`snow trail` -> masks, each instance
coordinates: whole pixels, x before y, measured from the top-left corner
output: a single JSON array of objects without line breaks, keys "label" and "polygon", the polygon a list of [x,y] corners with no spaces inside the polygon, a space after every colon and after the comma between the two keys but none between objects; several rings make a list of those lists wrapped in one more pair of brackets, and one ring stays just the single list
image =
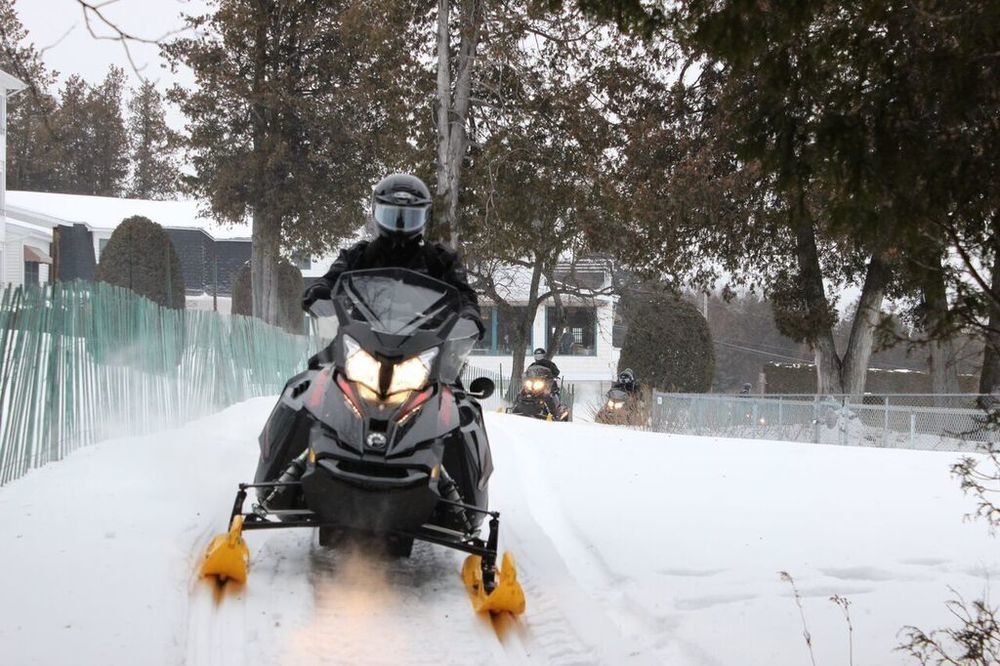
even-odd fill
[{"label": "snow trail", "polygon": [[944,603],[952,586],[968,598],[979,597],[1000,568],[1000,558],[985,526],[961,520],[973,507],[947,473],[954,455],[660,435],[592,425],[547,423],[497,414],[487,415],[496,468],[491,484],[491,507],[501,512],[501,547],[515,553],[528,604],[524,617],[493,621],[473,614],[459,577],[462,554],[419,543],[409,560],[385,560],[353,547],[321,548],[311,530],[248,532],[251,560],[249,583],[218,598],[211,586],[194,575],[209,536],[224,529],[238,482],[251,478],[256,464],[256,437],[273,403],[267,398],[245,402],[202,421],[151,436],[108,441],[76,452],[0,490],[0,655],[10,664],[345,664],[352,663],[711,664],[800,664],[807,658],[791,590],[775,574],[780,568],[791,572],[800,588],[819,663],[846,663],[847,637],[840,611],[826,599],[833,593],[851,597],[857,663],[907,663],[894,649],[896,630],[908,623],[930,629],[950,623]]}]

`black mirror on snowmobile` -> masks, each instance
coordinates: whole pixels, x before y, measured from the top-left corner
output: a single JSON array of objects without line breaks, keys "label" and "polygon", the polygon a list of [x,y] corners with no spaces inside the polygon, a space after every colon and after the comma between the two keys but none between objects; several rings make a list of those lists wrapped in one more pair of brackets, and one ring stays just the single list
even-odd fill
[{"label": "black mirror on snowmobile", "polygon": [[327,318],[335,316],[336,311],[332,300],[325,299],[327,300],[318,300],[311,304],[306,312],[313,318]]},{"label": "black mirror on snowmobile", "polygon": [[484,400],[488,398],[494,393],[495,387],[495,383],[487,377],[479,377],[472,381],[469,388],[469,394],[477,399]]}]

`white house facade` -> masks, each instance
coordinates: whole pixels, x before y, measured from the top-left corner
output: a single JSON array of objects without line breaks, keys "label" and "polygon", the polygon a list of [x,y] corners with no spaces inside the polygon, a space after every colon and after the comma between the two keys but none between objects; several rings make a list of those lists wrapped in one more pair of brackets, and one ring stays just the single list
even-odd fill
[{"label": "white house facade", "polygon": [[30,226],[10,224],[7,217],[6,201],[7,149],[7,98],[26,88],[26,84],[0,69],[0,283],[22,284],[27,279],[40,278],[43,274],[47,277],[47,270],[41,268],[48,256],[48,246],[39,235],[44,236],[44,231],[35,230]]}]

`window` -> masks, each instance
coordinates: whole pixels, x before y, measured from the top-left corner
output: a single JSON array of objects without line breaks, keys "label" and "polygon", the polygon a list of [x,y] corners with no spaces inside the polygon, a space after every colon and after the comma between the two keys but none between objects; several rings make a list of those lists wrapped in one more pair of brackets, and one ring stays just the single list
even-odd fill
[{"label": "window", "polygon": [[103,254],[108,243],[110,239],[106,238],[107,239],[99,239],[98,244],[98,253],[97,260],[99,263],[100,258]]},{"label": "window", "polygon": [[[516,306],[507,310],[508,314],[505,318],[502,310],[494,306],[482,307],[482,316],[486,331],[482,340],[478,342],[472,353],[483,355],[502,355],[511,354],[517,326],[520,317],[526,316],[528,309],[523,306]],[[530,352],[534,344],[532,327],[533,320],[528,324],[529,329],[526,352]]]},{"label": "window", "polygon": [[[597,338],[596,309],[592,307],[565,307],[564,311],[565,319],[563,333],[558,337],[555,355],[586,356],[595,356],[597,352],[596,345]],[[546,327],[549,339],[553,339],[557,322],[556,308],[549,306],[546,310]]]},{"label": "window", "polygon": [[39,274],[39,268],[40,264],[37,262],[25,262],[24,267],[24,283],[36,285],[40,283]]}]

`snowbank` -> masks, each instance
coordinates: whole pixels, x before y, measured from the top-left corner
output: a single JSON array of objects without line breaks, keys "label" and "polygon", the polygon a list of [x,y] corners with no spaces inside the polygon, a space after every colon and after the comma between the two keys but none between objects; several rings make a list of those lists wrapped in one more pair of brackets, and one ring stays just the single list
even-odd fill
[{"label": "snowbank", "polygon": [[196,561],[210,534],[223,528],[236,484],[254,473],[257,432],[272,402],[258,398],[182,429],[85,448],[0,490],[0,589],[6,602],[0,610],[0,655],[11,664],[252,663],[547,663],[808,664],[797,607],[777,571],[792,573],[801,591],[818,663],[847,664],[848,634],[839,609],[827,600],[834,593],[851,598],[856,664],[906,663],[894,649],[897,631],[906,623],[931,628],[947,624],[948,585],[972,599],[989,588],[985,577],[999,568],[996,546],[984,526],[961,519],[974,507],[948,473],[954,454],[699,438],[635,432],[606,426],[548,423],[491,413],[489,423],[496,465],[491,504],[503,512],[501,542],[517,554],[529,610],[497,640],[489,621],[472,615],[457,576],[461,555],[421,544],[409,562],[373,562],[365,555],[321,550],[306,531],[248,534],[252,555],[250,583],[217,604],[209,587],[193,577]]}]

